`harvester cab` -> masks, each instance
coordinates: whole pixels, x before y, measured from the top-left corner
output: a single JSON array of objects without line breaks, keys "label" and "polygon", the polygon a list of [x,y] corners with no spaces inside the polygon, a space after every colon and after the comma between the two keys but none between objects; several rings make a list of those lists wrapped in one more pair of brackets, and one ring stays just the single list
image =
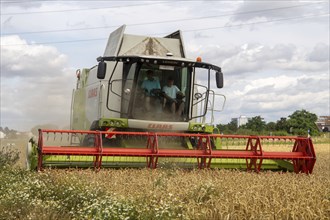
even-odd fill
[{"label": "harvester cab", "polygon": [[222,109],[215,109],[215,104],[220,97],[223,104],[225,100],[224,95],[216,94],[212,88],[223,88],[223,75],[220,67],[204,62],[199,58],[195,61],[186,58],[180,30],[163,38],[149,37],[124,34],[125,26],[122,26],[110,35],[104,56],[97,58],[98,65],[90,69],[83,69],[79,74],[77,86],[73,97],[71,130],[106,130],[110,129],[130,131],[154,131],[199,132],[213,133],[213,113]]},{"label": "harvester cab", "polygon": [[195,60],[186,59],[183,41],[180,30],[162,38],[124,34],[125,25],[111,33],[103,56],[97,58],[98,65],[77,71],[77,84],[72,96],[71,121],[71,130],[50,130],[40,129],[37,150],[37,165],[38,171],[47,166],[58,167],[93,167],[97,169],[101,167],[143,167],[156,168],[160,163],[193,168],[229,168],[253,170],[257,172],[263,169],[284,170],[307,173],[312,173],[316,158],[311,138],[299,137],[232,135],[223,135],[213,125],[216,110],[221,111],[225,102],[225,96],[216,93],[217,89],[223,87],[223,75],[220,67],[202,61],[199,57]]}]

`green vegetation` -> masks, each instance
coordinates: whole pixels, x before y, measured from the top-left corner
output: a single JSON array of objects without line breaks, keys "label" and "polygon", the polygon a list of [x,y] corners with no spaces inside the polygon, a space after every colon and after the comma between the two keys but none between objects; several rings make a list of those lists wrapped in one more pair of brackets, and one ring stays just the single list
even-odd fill
[{"label": "green vegetation", "polygon": [[29,154],[27,160],[28,160],[30,164],[28,165],[30,166],[29,169],[32,170],[36,170],[37,168],[38,160],[38,156],[37,152],[38,152],[37,148],[37,144],[33,138],[30,138],[29,142],[31,145],[31,149],[30,156]]},{"label": "green vegetation", "polygon": [[1,146],[0,157],[0,169],[7,169],[5,168],[10,167],[16,164],[19,159],[19,152],[18,150],[14,150],[12,149],[8,146]]},{"label": "green vegetation", "polygon": [[268,123],[264,122],[261,116],[252,117],[246,124],[238,128],[236,123],[233,121],[225,125],[220,124],[217,126],[223,134],[235,134],[266,135],[278,135],[282,136],[291,135],[298,135],[307,136],[309,131],[310,136],[319,136],[320,134],[315,123],[317,120],[317,115],[309,112],[305,110],[297,110],[292,114],[288,116],[288,119],[283,117],[276,122],[270,122]]},{"label": "green vegetation", "polygon": [[118,199],[110,194],[103,188],[85,181],[80,181],[79,176],[76,172],[65,171],[60,177],[57,173],[50,171],[39,173],[31,172],[20,170],[7,170],[0,171],[0,175],[3,182],[0,186],[0,219],[93,219],[133,219],[137,214],[133,206],[127,201]]}]

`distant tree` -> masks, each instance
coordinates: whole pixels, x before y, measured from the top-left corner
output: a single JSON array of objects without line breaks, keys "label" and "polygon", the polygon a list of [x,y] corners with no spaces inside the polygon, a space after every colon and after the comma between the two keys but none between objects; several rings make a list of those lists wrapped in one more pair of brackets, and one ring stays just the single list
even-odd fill
[{"label": "distant tree", "polygon": [[2,127],[0,125],[0,132],[3,132],[4,131]]},{"label": "distant tree", "polygon": [[266,124],[266,130],[269,131],[275,131],[276,129],[276,123],[274,122],[270,122]]},{"label": "distant tree", "polygon": [[228,129],[233,132],[236,132],[238,129],[237,124],[238,123],[232,120],[231,122],[227,124]]},{"label": "distant tree", "polygon": [[258,116],[254,117],[248,120],[248,122],[243,126],[242,127],[242,128],[247,129],[249,129],[253,131],[260,132],[265,130],[266,126],[266,124],[261,117],[262,116]]},{"label": "distant tree", "polygon": [[292,132],[297,135],[306,135],[309,130],[311,135],[316,135],[320,134],[315,123],[316,122],[318,118],[316,114],[312,113],[309,112],[303,109],[304,110],[298,110],[289,116],[288,123],[288,125]]},{"label": "distant tree", "polygon": [[279,119],[276,123],[276,130],[279,131],[285,131],[289,132],[289,127],[287,119],[288,118],[282,117],[281,116],[280,121]]},{"label": "distant tree", "polygon": [[254,135],[266,134],[272,132],[273,135],[286,135],[290,134],[299,135],[307,135],[309,129],[310,135],[314,135],[314,136],[319,134],[316,124],[315,124],[318,118],[316,114],[309,112],[305,110],[298,110],[291,114],[288,118],[282,117],[274,123],[275,122],[270,122],[266,124],[263,120],[261,116],[257,116],[250,119],[248,121],[245,125],[243,125],[238,128],[236,122],[232,121],[225,125],[219,124],[217,126],[222,133],[231,134],[237,133],[238,134],[256,134]]},{"label": "distant tree", "polygon": [[222,124],[217,124],[216,127],[221,131],[219,132],[223,132],[226,128],[226,125]]},{"label": "distant tree", "polygon": [[226,124],[218,124],[217,127],[220,131],[221,133],[230,134],[235,133],[237,130],[237,123],[236,125],[235,121],[231,121],[230,123]]},{"label": "distant tree", "polygon": [[9,134],[10,130],[8,127],[5,127],[4,132],[6,135]]}]

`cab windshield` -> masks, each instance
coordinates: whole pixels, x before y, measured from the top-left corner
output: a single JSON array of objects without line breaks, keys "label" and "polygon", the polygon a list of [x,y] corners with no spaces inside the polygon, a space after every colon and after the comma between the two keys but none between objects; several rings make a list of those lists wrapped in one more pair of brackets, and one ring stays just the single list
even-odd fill
[{"label": "cab windshield", "polygon": [[189,116],[190,111],[189,104],[191,83],[192,71],[192,67],[182,67],[165,65],[161,65],[142,63],[143,64],[134,63],[132,64],[125,64],[124,69],[124,77],[122,91],[122,102],[121,111],[122,117],[137,119],[159,121],[187,121]]}]

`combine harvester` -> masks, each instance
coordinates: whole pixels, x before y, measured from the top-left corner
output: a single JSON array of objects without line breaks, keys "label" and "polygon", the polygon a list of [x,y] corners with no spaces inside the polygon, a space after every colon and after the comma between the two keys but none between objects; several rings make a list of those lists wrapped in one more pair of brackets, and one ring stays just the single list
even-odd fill
[{"label": "combine harvester", "polygon": [[[77,84],[72,96],[71,119],[71,130],[39,130],[37,169],[41,170],[45,167],[93,167],[97,169],[104,167],[147,167],[154,168],[164,166],[171,166],[201,168],[225,168],[253,170],[257,172],[268,169],[273,170],[283,170],[307,173],[312,173],[316,158],[311,139],[302,137],[222,135],[213,124],[214,118],[214,113],[222,110],[225,103],[225,96],[216,93],[216,88],[223,88],[223,75],[220,67],[204,62],[199,58],[195,61],[186,58],[185,51],[180,30],[163,38],[140,36],[124,34],[125,25],[111,33],[103,57],[97,58],[98,65],[91,68],[77,71]],[[173,94],[167,93],[161,89],[166,85],[170,88],[173,83],[177,88]]]}]

